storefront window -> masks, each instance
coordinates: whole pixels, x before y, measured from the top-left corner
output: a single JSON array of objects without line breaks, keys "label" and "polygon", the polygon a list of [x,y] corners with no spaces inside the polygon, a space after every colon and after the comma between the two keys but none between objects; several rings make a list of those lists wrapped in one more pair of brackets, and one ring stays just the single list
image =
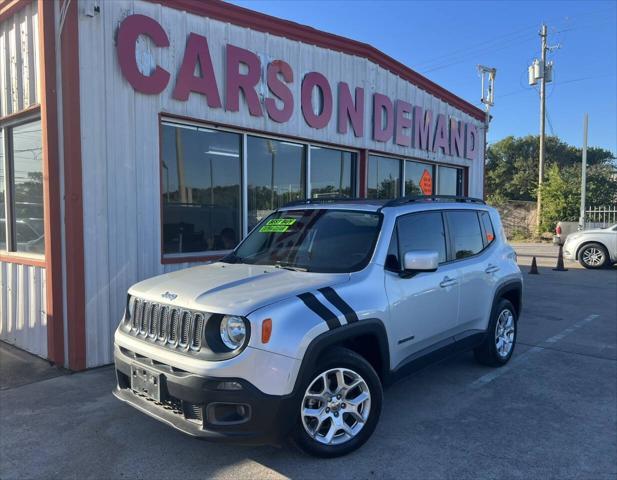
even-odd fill
[{"label": "storefront window", "polygon": [[44,220],[43,201],[42,140],[41,121],[34,122],[17,126],[12,129],[13,185],[16,251],[40,254],[44,254]]},{"label": "storefront window", "polygon": [[311,198],[353,197],[355,188],[354,184],[356,155],[350,152],[320,147],[311,147]]},{"label": "storefront window", "polygon": [[241,195],[240,191],[241,173],[241,134],[213,130],[205,128],[187,127],[165,123],[162,129],[163,237],[163,252],[167,254],[228,250],[234,247],[242,237],[240,215]]},{"label": "storefront window", "polygon": [[0,250],[6,250],[6,205],[5,192],[4,153],[4,134],[2,130],[0,130]]},{"label": "storefront window", "polygon": [[277,208],[291,201],[305,198],[305,147],[301,144],[258,137],[248,136],[247,141],[248,205],[248,229],[250,230],[261,220]]},{"label": "storefront window", "polygon": [[441,195],[463,195],[463,173],[462,169],[458,168],[439,166],[437,193]]},{"label": "storefront window", "polygon": [[[8,125],[0,129],[0,250],[33,254],[44,254],[44,227],[42,133],[40,120],[14,125]],[[10,145],[9,149],[5,149],[6,144]]]},{"label": "storefront window", "polygon": [[390,199],[400,197],[400,161],[396,159],[369,155],[367,185],[367,197],[373,199]]},{"label": "storefront window", "polygon": [[433,182],[435,166],[411,161],[406,161],[405,166],[405,195],[431,195],[434,191]]}]

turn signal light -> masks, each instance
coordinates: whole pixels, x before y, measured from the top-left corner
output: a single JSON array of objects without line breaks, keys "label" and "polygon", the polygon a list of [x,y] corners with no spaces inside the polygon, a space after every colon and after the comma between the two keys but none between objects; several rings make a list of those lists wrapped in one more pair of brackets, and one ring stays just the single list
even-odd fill
[{"label": "turn signal light", "polygon": [[262,321],[262,329],[261,340],[263,344],[265,344],[269,342],[271,336],[272,330],[272,319],[268,318]]}]

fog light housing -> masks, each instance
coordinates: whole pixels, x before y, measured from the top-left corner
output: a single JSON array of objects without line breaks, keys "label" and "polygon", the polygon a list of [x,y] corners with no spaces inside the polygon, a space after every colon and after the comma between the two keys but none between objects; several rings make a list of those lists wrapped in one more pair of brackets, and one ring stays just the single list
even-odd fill
[{"label": "fog light housing", "polygon": [[225,403],[218,402],[208,404],[206,411],[206,418],[208,423],[214,425],[235,425],[244,423],[249,421],[251,417],[251,406],[246,404]]}]

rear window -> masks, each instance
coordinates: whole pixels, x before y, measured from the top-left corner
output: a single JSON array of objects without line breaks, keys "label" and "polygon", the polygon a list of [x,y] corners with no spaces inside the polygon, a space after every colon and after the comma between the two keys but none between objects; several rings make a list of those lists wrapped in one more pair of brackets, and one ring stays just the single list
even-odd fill
[{"label": "rear window", "polygon": [[454,259],[463,259],[477,254],[483,250],[484,246],[482,231],[476,211],[468,210],[470,211],[451,211],[447,212],[448,223],[453,241],[453,253]]},{"label": "rear window", "polygon": [[485,245],[487,246],[494,241],[495,237],[493,226],[490,217],[489,213],[485,211],[478,212],[484,228]]}]

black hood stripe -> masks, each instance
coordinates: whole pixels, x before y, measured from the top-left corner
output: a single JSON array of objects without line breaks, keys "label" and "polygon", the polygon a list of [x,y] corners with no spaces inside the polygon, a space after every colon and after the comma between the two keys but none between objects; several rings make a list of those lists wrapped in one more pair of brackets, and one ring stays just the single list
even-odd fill
[{"label": "black hood stripe", "polygon": [[310,310],[311,310],[325,321],[330,329],[333,329],[341,326],[341,325],[336,315],[320,302],[314,294],[308,292],[298,295],[298,296]]},{"label": "black hood stripe", "polygon": [[347,323],[353,323],[358,321],[359,319],[357,314],[345,300],[331,287],[327,287],[321,288],[318,291],[322,293],[326,299],[340,311],[345,317]]}]

